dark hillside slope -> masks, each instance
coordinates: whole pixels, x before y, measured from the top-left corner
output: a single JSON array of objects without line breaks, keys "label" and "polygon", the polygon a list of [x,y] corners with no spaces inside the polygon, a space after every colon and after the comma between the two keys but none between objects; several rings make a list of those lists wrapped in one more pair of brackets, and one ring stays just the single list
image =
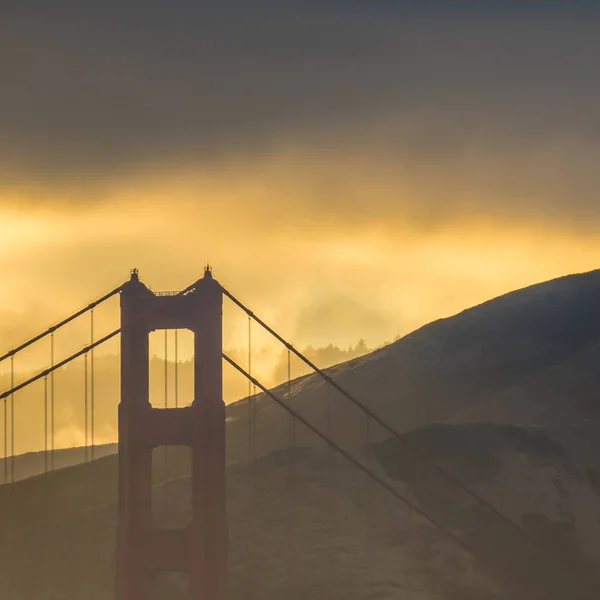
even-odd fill
[{"label": "dark hillside slope", "polygon": [[[248,407],[245,399],[228,407],[228,435],[233,598],[394,598],[411,588],[415,599],[475,600],[579,597],[578,584],[600,598],[596,581],[600,566],[600,271],[563,278],[520,290],[426,326],[376,352],[327,370],[338,382],[392,423],[419,452],[410,452],[372,426],[367,437],[364,416],[313,375],[293,381],[291,401],[300,412],[362,458],[369,443],[374,467],[439,521],[477,548],[477,561],[460,551],[422,520],[401,510],[388,494],[368,496],[366,482],[342,461],[331,462],[331,453],[301,427],[296,427],[296,444],[311,449],[291,451],[291,423],[287,415],[262,394],[257,399],[258,481],[248,463]],[[3,521],[0,539],[0,595],[21,600],[46,597],[41,590],[54,590],[56,597],[65,598],[108,597],[111,574],[110,554],[114,540],[115,460],[111,457],[0,489],[0,509],[12,518]],[[534,542],[530,564],[543,593],[527,595],[520,570],[504,558],[522,556],[523,546],[482,509],[421,460],[423,451],[521,527]],[[173,498],[185,498],[186,478],[167,484]],[[562,568],[574,582],[572,592],[560,592]],[[267,575],[257,584],[250,574],[257,571]],[[366,510],[367,498],[376,503],[378,510]],[[274,391],[284,398],[288,390],[285,385]],[[292,553],[304,557],[293,567]],[[40,576],[26,577],[29,569]]]},{"label": "dark hillside slope", "polygon": [[[467,541],[477,554],[468,554],[384,490],[368,482],[358,470],[325,450],[301,448],[273,452],[254,463],[244,461],[230,466],[228,476],[232,600],[248,598],[313,598],[319,600],[416,598],[420,600],[532,600],[595,599],[600,592],[592,566],[577,544],[571,511],[582,488],[598,503],[600,475],[592,473],[588,482],[576,480],[560,446],[539,433],[509,426],[434,426],[411,433],[410,437],[446,467],[451,467],[478,492],[491,492],[499,507],[510,516],[516,499],[527,507],[521,522],[536,547],[529,556],[521,538],[509,535],[493,516],[453,490],[439,486],[431,474],[392,440],[371,446],[374,469],[380,466],[394,484],[419,503],[423,510]],[[7,517],[0,522],[0,596],[22,600],[98,598],[108,600],[111,596],[116,517],[116,458],[109,457],[0,488],[0,506]],[[189,480],[184,476],[154,488],[158,520],[180,525],[189,518]],[[158,596],[156,600],[181,598],[171,592]],[[156,474],[163,473],[163,464],[155,465]]]}]

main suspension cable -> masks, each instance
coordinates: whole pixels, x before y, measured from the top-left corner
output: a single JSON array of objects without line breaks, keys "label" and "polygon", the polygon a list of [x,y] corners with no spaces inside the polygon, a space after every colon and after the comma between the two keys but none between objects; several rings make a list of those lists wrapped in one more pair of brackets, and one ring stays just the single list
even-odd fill
[{"label": "main suspension cable", "polygon": [[509,526],[516,531],[523,537],[529,539],[529,537],[525,531],[478,494],[466,486],[438,464],[422,449],[407,441],[404,435],[402,434],[381,418],[377,414],[342,387],[321,369],[257,316],[226,289],[222,287],[223,294],[260,325],[322,378],[390,434],[419,455],[423,460],[432,466],[436,471],[455,485]]},{"label": "main suspension cable", "polygon": [[[97,347],[121,333],[120,327],[63,360],[51,367],[37,374],[24,382],[15,386],[14,383],[14,376],[11,376],[11,388],[1,393],[0,394],[0,400],[8,397],[27,386],[43,377],[67,364],[86,353],[91,351]],[[25,347],[49,334],[52,330],[56,330],[67,322],[76,317],[73,314],[69,319],[64,321],[45,332],[36,338],[31,340],[24,345],[11,351],[0,359],[11,358],[11,373],[14,373],[13,365],[14,355]],[[89,310],[92,305],[96,306],[113,295],[121,291],[125,284],[102,298],[91,304],[75,315],[79,316]],[[199,279],[176,294],[179,296],[185,295],[193,291],[201,279]],[[92,390],[93,395],[93,370],[91,374]],[[141,320],[146,314],[137,317]],[[92,444],[93,442],[93,430],[92,432]]]},{"label": "main suspension cable", "polygon": [[270,398],[316,435],[369,477],[426,520],[471,555],[477,558],[477,553],[461,539],[426,513],[417,505],[397,491],[397,490],[351,454],[345,450],[331,438],[323,433],[288,404],[263,385],[226,354],[222,353],[222,358],[250,381]]},{"label": "main suspension cable", "polygon": [[[14,357],[21,351],[54,332],[63,326],[96,307],[121,291],[126,284],[122,284],[107,294],[38,335],[0,356],[0,362],[10,358],[10,388],[0,394],[0,400],[4,400],[4,412],[5,416],[4,427],[6,431],[4,437],[5,482],[14,482],[16,470],[15,465],[15,413],[14,394],[24,388],[38,380],[51,374],[58,369],[68,364],[80,356],[90,354],[90,403],[85,398],[86,457],[91,438],[91,454],[93,460],[95,451],[94,429],[94,365],[93,350],[97,347],[121,333],[121,327],[95,341],[93,329],[93,313],[91,317],[92,324],[91,343],[86,347],[15,386],[14,369]],[[200,278],[176,294],[179,295],[186,295],[194,290],[201,280]],[[88,425],[91,420],[91,437],[88,432]],[[90,407],[91,418],[88,420],[88,403]],[[86,386],[87,386],[88,369],[86,364]]]},{"label": "main suspension cable", "polygon": [[[232,359],[222,352],[222,358],[244,376],[251,380],[254,386],[258,388],[286,411],[291,414],[300,422],[365,474],[374,482],[379,484],[415,513],[427,521],[457,545],[471,555],[476,561],[480,559],[479,553],[474,550],[471,546],[435,519],[431,517],[416,504],[403,495],[355,457],[344,449],[332,439],[321,431],[290,406],[248,373]],[[563,564],[571,572],[568,563]],[[586,598],[592,598],[586,594]]]},{"label": "main suspension cable", "polygon": [[122,284],[97,300],[71,315],[65,319],[13,349],[0,356],[0,362],[12,357],[21,351],[67,324],[110,298],[120,292],[121,292],[125,284]]},{"label": "main suspension cable", "polygon": [[[227,290],[221,286],[222,292],[226,296],[288,349],[292,352],[328,383],[384,429],[406,447],[410,449],[437,472],[468,495],[479,504],[520,535],[526,542],[533,542],[537,549],[557,559],[555,553],[548,553],[546,548],[533,541],[524,529],[507,517],[490,503],[435,462],[428,452],[410,442],[406,438],[369,408],[352,395],[289,343],[285,339],[258,317],[240,301]],[[567,565],[569,571],[573,570]]]},{"label": "main suspension cable", "polygon": [[39,373],[25,381],[15,386],[13,380],[11,383],[11,388],[0,394],[0,400],[12,395],[16,392],[22,389],[36,381],[46,376],[52,372],[71,362],[80,356],[81,356],[119,334],[121,330],[117,329],[79,351],[75,353],[63,360],[57,363],[52,367],[45,370]]}]

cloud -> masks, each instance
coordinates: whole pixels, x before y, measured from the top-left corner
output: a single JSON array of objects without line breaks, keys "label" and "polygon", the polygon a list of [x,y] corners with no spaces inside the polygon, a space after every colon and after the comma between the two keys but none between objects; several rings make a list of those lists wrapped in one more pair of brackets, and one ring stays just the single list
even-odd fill
[{"label": "cloud", "polygon": [[[578,11],[547,2],[536,14],[532,3],[490,3],[459,2],[451,12],[445,3],[426,3],[430,11],[410,2],[340,3],[259,2],[252,11],[241,1],[175,8],[155,1],[142,9],[132,3],[108,2],[96,7],[64,0],[49,10],[40,2],[35,10],[9,7],[0,26],[0,70],[4,83],[0,101],[0,204],[107,203],[115,190],[137,180],[140,205],[156,179],[175,180],[185,173],[191,189],[237,187],[238,194],[223,201],[236,213],[243,203],[254,202],[256,224],[264,213],[282,223],[294,219],[352,222],[356,220],[396,222],[412,219],[428,226],[467,216],[509,219],[550,220],[589,228],[598,227],[597,201],[600,116],[600,91],[595,60],[600,51],[599,20],[585,12],[591,5],[578,3]],[[197,204],[206,206],[208,194],[197,194]]]},{"label": "cloud", "polygon": [[474,154],[493,161],[517,147],[524,154],[549,140],[572,141],[586,150],[586,141],[596,143],[590,126],[597,123],[598,86],[594,58],[600,49],[596,23],[571,18],[559,22],[546,11],[533,20],[511,13],[499,20],[465,2],[457,20],[439,6],[427,16],[409,4],[405,12],[381,1],[366,10],[356,3],[282,3],[275,11],[273,3],[263,3],[264,10],[249,11],[242,2],[229,3],[228,10],[209,4],[201,9],[178,10],[161,3],[149,3],[142,12],[132,3],[103,3],[103,9],[63,2],[46,11],[9,9],[2,28],[1,68],[5,85],[0,101],[3,170],[10,175],[68,178],[118,175],[137,166],[200,161],[206,164],[224,157],[263,153],[284,143],[312,148],[322,145],[345,147],[347,141],[369,154],[374,151],[410,168],[447,162],[450,169],[466,160],[469,166],[477,166]]}]

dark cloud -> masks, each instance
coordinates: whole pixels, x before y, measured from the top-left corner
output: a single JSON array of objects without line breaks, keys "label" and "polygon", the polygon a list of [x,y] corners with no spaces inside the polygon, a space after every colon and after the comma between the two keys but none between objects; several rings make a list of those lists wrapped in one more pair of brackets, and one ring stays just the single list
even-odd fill
[{"label": "dark cloud", "polygon": [[599,181],[596,172],[600,131],[600,83],[597,66],[600,49],[600,23],[593,13],[593,3],[521,2],[368,2],[293,2],[145,3],[119,2],[85,3],[63,0],[55,3],[25,2],[5,9],[0,25],[0,69],[3,85],[0,95],[0,166],[5,180],[57,179],[63,181],[98,179],[149,166],[176,164],[207,164],[227,158],[266,153],[282,144],[332,154],[349,151],[363,158],[366,171],[376,163],[386,170],[390,188],[419,187],[425,198],[453,186],[468,207],[468,196],[490,199],[490,188],[508,204],[547,202],[560,208],[565,197],[588,210]]}]

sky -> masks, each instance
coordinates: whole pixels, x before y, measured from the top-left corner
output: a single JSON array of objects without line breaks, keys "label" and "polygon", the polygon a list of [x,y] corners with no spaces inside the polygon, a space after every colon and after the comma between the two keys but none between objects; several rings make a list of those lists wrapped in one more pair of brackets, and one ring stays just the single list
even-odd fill
[{"label": "sky", "polygon": [[[373,348],[425,324],[511,290],[568,273],[592,270],[600,264],[598,192],[600,145],[599,17],[593,3],[535,2],[316,2],[227,0],[202,3],[107,1],[3,2],[0,11],[0,341],[4,351],[123,282],[135,266],[153,290],[179,290],[198,278],[208,261],[220,282],[298,346],[353,345],[362,337]],[[227,347],[244,347],[244,321],[234,316],[226,328]],[[116,309],[97,326],[109,331]]]}]

